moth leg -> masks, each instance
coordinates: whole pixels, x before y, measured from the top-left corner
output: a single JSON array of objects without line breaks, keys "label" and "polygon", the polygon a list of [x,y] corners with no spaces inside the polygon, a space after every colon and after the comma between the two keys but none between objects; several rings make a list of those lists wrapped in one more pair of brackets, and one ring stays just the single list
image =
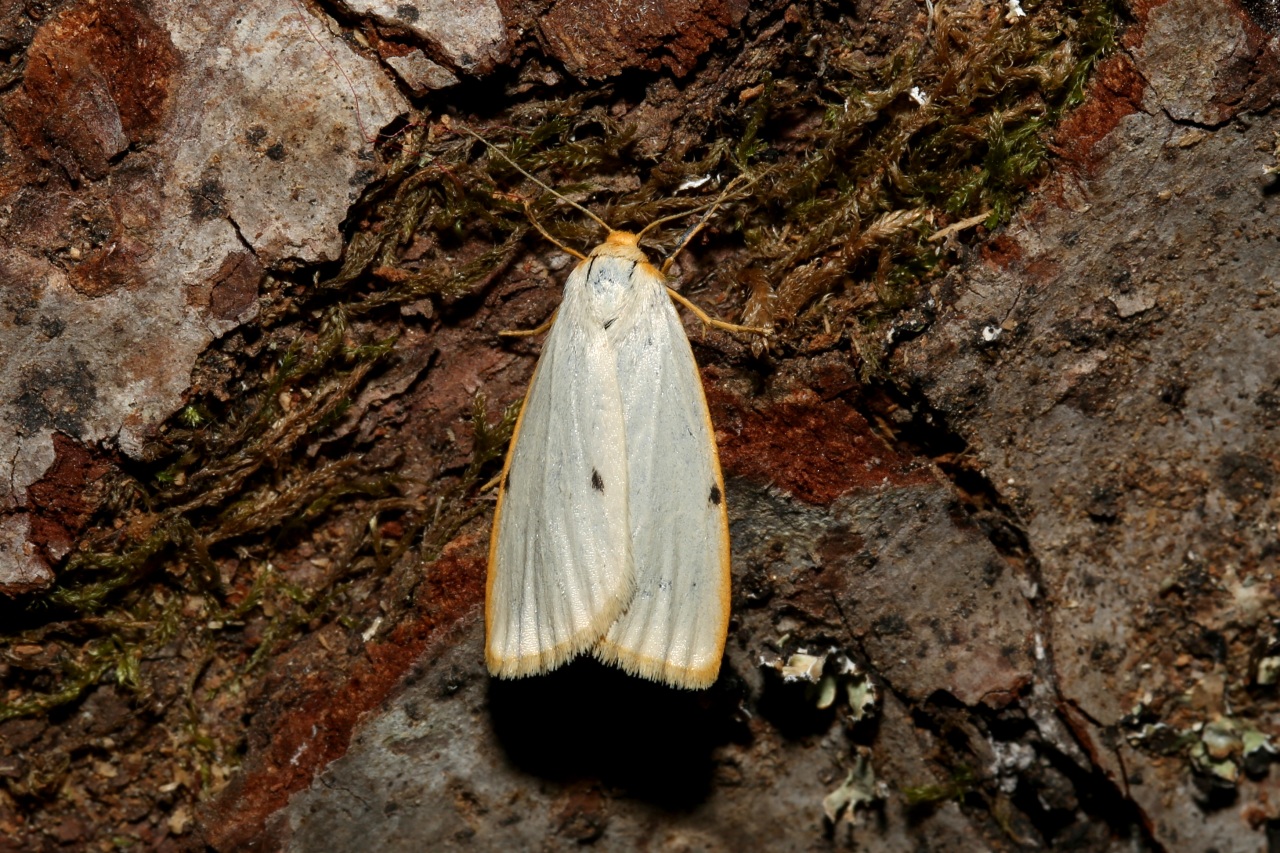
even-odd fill
[{"label": "moth leg", "polygon": [[500,337],[528,337],[540,335],[548,331],[554,323],[559,309],[557,308],[547,320],[534,329],[522,330],[502,330],[498,332]]},{"label": "moth leg", "polygon": [[732,324],[713,318],[679,293],[668,287],[667,291],[671,298],[693,313],[703,324],[726,331],[736,333],[749,333],[767,336],[769,332],[760,328]]}]

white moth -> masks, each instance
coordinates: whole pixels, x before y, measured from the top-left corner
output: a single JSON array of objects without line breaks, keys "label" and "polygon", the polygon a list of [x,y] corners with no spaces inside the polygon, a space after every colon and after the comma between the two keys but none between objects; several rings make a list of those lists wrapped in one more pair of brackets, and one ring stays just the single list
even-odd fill
[{"label": "white moth", "polygon": [[[496,677],[517,677],[544,673],[585,652],[639,676],[683,688],[704,688],[716,681],[724,648],[730,613],[730,550],[724,487],[712,426],[695,359],[672,298],[688,303],[666,287],[664,274],[644,256],[637,234],[610,230],[608,237],[571,271],[519,417],[501,477],[490,548],[485,610],[487,666]],[[693,308],[706,323],[741,330],[715,321]]]}]

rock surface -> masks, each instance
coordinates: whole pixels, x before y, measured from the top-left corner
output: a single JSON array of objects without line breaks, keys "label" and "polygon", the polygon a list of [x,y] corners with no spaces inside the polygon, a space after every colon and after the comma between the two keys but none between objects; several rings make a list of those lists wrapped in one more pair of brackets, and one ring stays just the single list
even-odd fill
[{"label": "rock surface", "polygon": [[[785,685],[760,659],[777,655],[775,643],[788,633],[819,654],[840,637],[856,637],[895,694],[920,699],[941,688],[965,703],[1007,704],[1031,678],[1033,647],[1030,613],[1016,577],[978,529],[952,523],[946,490],[936,483],[881,486],[821,509],[738,480],[727,487],[736,560],[746,567],[726,664],[737,690],[716,689],[709,696],[669,691],[585,660],[549,677],[508,683],[490,681],[482,666],[482,625],[474,612],[462,622],[461,642],[440,656],[422,660],[406,689],[360,727],[347,754],[329,766],[272,821],[284,850],[354,849],[359,840],[389,851],[420,849],[423,838],[438,839],[445,849],[513,848],[590,841],[618,851],[653,843],[726,851],[750,848],[766,837],[804,850],[821,848],[824,833],[821,801],[848,773],[850,744],[838,724],[839,709],[817,710],[802,685]],[[873,766],[892,766],[895,780],[929,781],[924,758],[933,737],[913,730],[904,706],[894,703],[885,712],[894,748]],[[960,831],[955,810],[944,808],[913,831],[936,844]],[[758,697],[761,717],[746,714],[737,693]],[[892,814],[892,833],[907,833],[906,814]],[[964,633],[939,633],[958,621]]]}]

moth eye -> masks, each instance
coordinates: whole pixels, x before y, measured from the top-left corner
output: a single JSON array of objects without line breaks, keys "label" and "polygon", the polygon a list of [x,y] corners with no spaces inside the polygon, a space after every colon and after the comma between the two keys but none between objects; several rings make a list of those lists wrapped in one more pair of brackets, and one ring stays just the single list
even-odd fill
[{"label": "moth eye", "polygon": [[604,489],[604,483],[602,478],[598,471],[594,468],[592,469],[591,482],[592,488],[603,493]]},{"label": "moth eye", "polygon": [[714,505],[720,505],[722,501],[722,494],[718,485],[714,484],[711,487],[709,495],[709,502]]}]

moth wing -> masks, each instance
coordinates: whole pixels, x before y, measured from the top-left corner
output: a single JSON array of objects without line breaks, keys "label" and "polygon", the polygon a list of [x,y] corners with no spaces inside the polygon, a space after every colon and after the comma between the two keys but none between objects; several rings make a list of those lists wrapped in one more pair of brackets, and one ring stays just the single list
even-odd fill
[{"label": "moth wing", "polygon": [[581,267],[570,276],[563,301],[536,368],[513,438],[502,476],[491,541],[486,596],[486,660],[491,673],[505,678],[546,672],[596,644],[630,600],[634,589],[628,510],[628,494],[623,410],[611,345],[602,324],[590,320],[582,303]]},{"label": "moth wing", "polygon": [[627,608],[595,649],[597,657],[635,674],[687,689],[709,686],[717,676],[725,642],[730,610],[730,552],[724,489],[712,427],[700,377],[687,336],[658,272],[646,264],[636,269],[634,275],[651,277],[643,283],[652,292],[635,302],[635,316],[619,319],[615,345],[626,432],[633,557],[637,589]]}]

